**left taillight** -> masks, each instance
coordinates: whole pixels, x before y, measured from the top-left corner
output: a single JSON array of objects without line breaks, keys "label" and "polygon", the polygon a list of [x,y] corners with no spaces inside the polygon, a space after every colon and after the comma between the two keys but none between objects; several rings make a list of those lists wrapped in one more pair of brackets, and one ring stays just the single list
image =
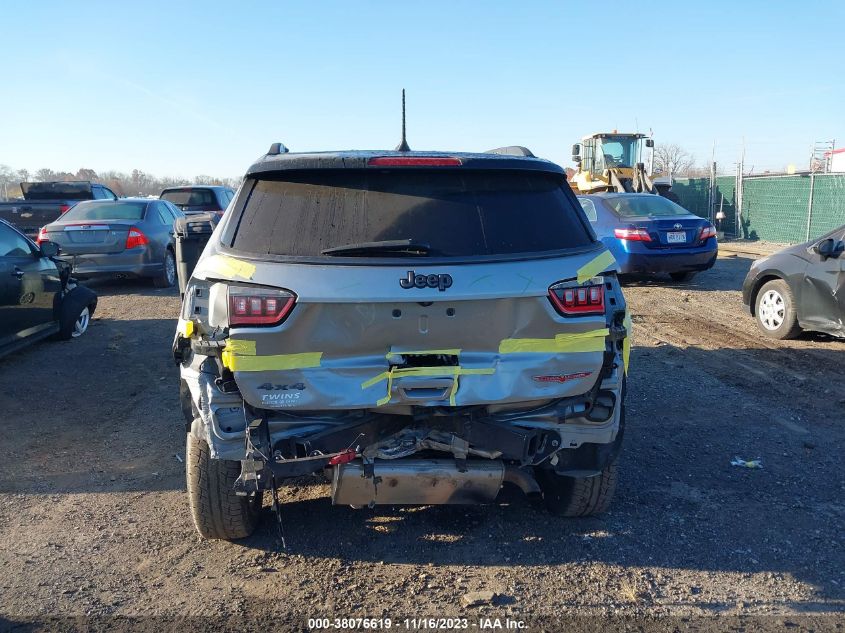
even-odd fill
[{"label": "left taillight", "polygon": [[578,315],[603,314],[605,310],[604,283],[597,283],[581,286],[562,283],[549,287],[549,299],[557,311],[562,315]]},{"label": "left taillight", "polygon": [[702,241],[706,240],[712,237],[716,237],[716,228],[712,225],[706,225],[700,229],[699,236],[699,240]]},{"label": "left taillight", "polygon": [[631,241],[638,241],[649,242],[651,241],[651,237],[647,229],[641,228],[630,227],[628,228],[615,228],[614,233],[615,237],[619,239]]},{"label": "left taillight", "polygon": [[296,297],[291,291],[276,289],[230,286],[228,290],[229,320],[229,326],[247,325],[252,326],[264,326],[277,325],[286,319],[295,305]]},{"label": "left taillight", "polygon": [[36,239],[36,243],[40,245],[41,243],[50,241],[48,233],[46,227],[41,227],[38,234]]}]

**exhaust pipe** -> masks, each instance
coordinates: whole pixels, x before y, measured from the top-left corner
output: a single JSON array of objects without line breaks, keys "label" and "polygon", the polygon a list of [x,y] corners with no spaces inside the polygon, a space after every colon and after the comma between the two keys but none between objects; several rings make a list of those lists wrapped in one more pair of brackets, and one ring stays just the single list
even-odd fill
[{"label": "exhaust pipe", "polygon": [[363,463],[357,461],[339,465],[333,468],[332,479],[332,504],[337,505],[367,506],[391,504],[404,505],[472,504],[493,502],[505,478],[505,466],[501,461],[473,460],[466,461],[466,472],[459,471],[454,459],[397,459],[397,460],[375,460],[373,477],[366,477]]}]

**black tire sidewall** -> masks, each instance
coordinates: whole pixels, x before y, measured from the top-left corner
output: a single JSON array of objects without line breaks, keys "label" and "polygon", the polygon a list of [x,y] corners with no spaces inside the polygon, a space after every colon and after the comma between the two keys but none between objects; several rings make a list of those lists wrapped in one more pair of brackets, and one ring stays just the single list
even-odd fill
[{"label": "black tire sidewall", "polygon": [[83,287],[77,287],[72,290],[62,298],[59,308],[59,324],[60,328],[56,338],[63,340],[68,340],[72,338],[76,322],[82,312],[85,308],[89,308],[89,319],[93,318],[94,311],[96,306],[96,295],[91,291]]},{"label": "black tire sidewall", "polygon": [[[166,251],[161,274],[155,277],[154,280],[155,286],[161,288],[170,288],[176,285],[178,278],[178,272],[176,266],[176,260],[175,255],[172,249],[167,248]],[[167,264],[168,260],[172,260],[173,264],[174,278],[170,280],[167,273]]]}]

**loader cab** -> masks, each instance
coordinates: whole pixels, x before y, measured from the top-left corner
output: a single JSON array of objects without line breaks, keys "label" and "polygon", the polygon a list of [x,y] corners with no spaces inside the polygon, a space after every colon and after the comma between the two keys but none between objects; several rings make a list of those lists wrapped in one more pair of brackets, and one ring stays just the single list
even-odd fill
[{"label": "loader cab", "polygon": [[[644,152],[643,148],[653,148],[653,140],[640,133],[626,134],[615,132],[608,133],[597,133],[586,137],[572,147],[573,161],[579,166],[574,180],[579,192],[586,193],[613,189],[614,174],[617,181],[629,181],[635,177],[638,165],[644,162],[652,163],[651,152]],[[651,170],[645,168],[646,173]]]},{"label": "loader cab", "polygon": [[[580,164],[581,170],[599,176],[607,169],[633,169],[638,162],[643,162],[643,134],[635,134],[599,133],[582,139],[581,143],[573,146],[573,159]],[[645,146],[652,147],[651,139],[646,139]]]}]

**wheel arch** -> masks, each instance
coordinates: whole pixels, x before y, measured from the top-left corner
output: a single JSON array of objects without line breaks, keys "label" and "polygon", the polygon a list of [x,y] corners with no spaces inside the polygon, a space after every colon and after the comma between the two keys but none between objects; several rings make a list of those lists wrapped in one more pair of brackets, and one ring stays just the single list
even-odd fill
[{"label": "wheel arch", "polygon": [[781,274],[775,271],[769,271],[758,278],[755,282],[752,288],[749,299],[749,308],[752,316],[756,316],[756,304],[758,295],[761,288],[767,283],[774,280],[781,280],[788,284],[785,277]]}]

